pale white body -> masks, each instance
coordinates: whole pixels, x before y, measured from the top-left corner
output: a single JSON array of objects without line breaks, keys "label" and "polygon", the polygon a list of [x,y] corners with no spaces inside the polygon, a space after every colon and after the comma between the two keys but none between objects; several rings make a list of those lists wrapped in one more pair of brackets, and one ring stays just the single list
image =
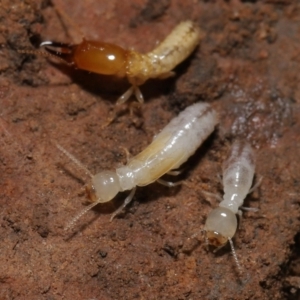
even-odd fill
[{"label": "pale white body", "polygon": [[225,162],[223,166],[223,181],[224,191],[223,200],[220,202],[219,207],[211,211],[208,216],[205,225],[204,230],[206,233],[207,243],[214,246],[218,249],[224,246],[229,241],[237,265],[240,271],[241,269],[233,246],[232,239],[236,232],[237,228],[237,219],[236,214],[240,212],[239,209],[243,204],[244,200],[249,192],[252,184],[255,171],[255,163],[253,151],[249,144],[244,144],[238,141],[233,144],[229,158]]},{"label": "pale white body", "polygon": [[[87,170],[92,179],[90,184],[87,189],[90,197],[94,202],[81,212],[68,224],[67,228],[70,228],[81,216],[98,203],[103,203],[112,200],[120,191],[131,190],[131,192],[124,202],[123,206],[116,211],[112,216],[112,218],[130,202],[133,198],[136,186],[145,186],[157,180],[162,176],[172,170],[177,168],[189,158],[213,131],[218,122],[217,113],[206,103],[198,103],[188,107],[176,117],[157,135],[149,146],[139,154],[132,158],[126,165],[116,169],[115,171],[103,171],[93,175]],[[70,158],[75,163],[82,168],[84,168],[74,157],[58,144],[58,148]]]},{"label": "pale white body", "polygon": [[245,198],[249,192],[252,184],[255,171],[255,168],[253,151],[249,144],[243,144],[238,141],[233,144],[229,158],[225,162],[223,166],[223,178],[224,194],[223,199],[220,203],[218,208],[214,209],[208,216],[205,226],[205,231],[207,232],[208,240],[210,240],[209,236],[211,235],[212,243],[219,247],[228,241],[228,239],[233,237],[237,228],[237,222],[236,215],[243,204]]},{"label": "pale white body", "polygon": [[[207,103],[197,103],[187,108],[176,117],[159,133],[148,147],[129,161],[127,165],[116,169],[114,173],[114,178],[110,180],[112,189],[117,193],[120,191],[130,190],[137,186],[145,186],[155,181],[168,172],[177,168],[189,158],[212,132],[218,122],[216,113]],[[106,202],[111,200],[111,195],[109,198],[104,195],[102,189],[102,179],[97,181],[97,177],[103,172],[100,172],[92,179],[94,188],[99,202]]]},{"label": "pale white body", "polygon": [[232,147],[231,154],[227,161],[224,163],[223,170],[223,183],[224,191],[223,200],[218,206],[223,207],[230,209],[234,214],[237,214],[240,206],[242,206],[245,199],[252,185],[253,179],[255,172],[255,168],[253,151],[249,144],[244,144],[244,145],[239,142],[235,142]]}]

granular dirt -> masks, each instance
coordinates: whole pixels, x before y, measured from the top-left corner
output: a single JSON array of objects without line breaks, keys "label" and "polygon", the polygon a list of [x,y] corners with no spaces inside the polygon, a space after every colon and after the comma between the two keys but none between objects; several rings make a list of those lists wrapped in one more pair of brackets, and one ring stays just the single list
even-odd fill
[{"label": "granular dirt", "polygon": [[[0,203],[2,209],[0,215],[0,299],[99,299],[103,300],[120,299],[182,299],[300,299],[300,237],[299,233],[300,153],[300,74],[300,1],[184,1],[180,0],[158,1],[141,0],[123,1],[74,1],[2,0],[0,4],[0,141]],[[80,219],[70,232],[64,231],[64,226],[88,203],[83,188],[89,178],[55,147],[58,142],[83,163],[92,173],[115,168],[126,161],[125,147],[133,155],[139,153],[165,125],[185,107],[198,101],[208,101],[220,114],[220,124],[215,132],[183,167],[184,172],[178,177],[188,184],[169,189],[156,183],[138,189],[132,204],[113,221],[109,223],[110,215],[122,202],[127,193],[104,205],[99,205]],[[175,69],[177,76],[166,80],[151,80],[141,87],[146,102],[131,115],[126,109],[134,100],[120,108],[118,118],[106,128],[102,128],[117,99],[128,87],[126,80],[92,74],[40,57],[18,53],[17,49],[33,49],[38,40],[52,40],[70,43],[86,38],[107,41],[142,52],[149,51],[181,21],[192,18],[205,33],[200,45],[188,59]],[[263,178],[260,187],[246,199],[245,206],[259,208],[258,212],[245,212],[234,242],[244,274],[239,276],[229,246],[214,254],[206,251],[203,236],[191,237],[202,230],[207,215],[219,202],[201,192],[223,193],[219,178],[222,165],[232,141],[238,138],[250,142],[255,149],[257,160],[256,179]]]}]

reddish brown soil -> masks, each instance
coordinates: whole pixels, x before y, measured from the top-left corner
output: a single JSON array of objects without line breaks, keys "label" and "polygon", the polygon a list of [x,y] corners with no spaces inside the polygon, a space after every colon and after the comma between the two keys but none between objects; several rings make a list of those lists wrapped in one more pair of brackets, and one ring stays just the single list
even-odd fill
[{"label": "reddish brown soil", "polygon": [[[164,38],[180,20],[192,19],[204,30],[205,36],[194,54],[176,69],[177,77],[166,80],[151,80],[141,88],[147,102],[131,116],[123,107],[117,120],[106,128],[102,127],[117,98],[128,86],[126,82],[73,69],[46,59],[17,53],[16,49],[32,49],[37,38],[68,42],[80,39],[75,27],[64,17],[60,17],[49,1],[34,1],[2,0],[0,6],[0,141],[0,203],[2,209],[0,215],[0,299],[198,299],[300,299],[300,237],[299,233],[300,153],[300,88],[300,1],[186,1],[176,0],[86,1],[56,0],[55,6],[66,13],[87,38],[103,40],[144,52],[152,49],[156,42]],[[68,160],[54,145],[60,143],[94,173],[104,169],[112,169],[126,161],[124,146],[133,156],[146,147],[157,132],[185,107],[197,101],[208,101],[220,114],[219,128],[187,163],[181,176],[189,185],[171,189],[155,184],[138,189],[132,205],[113,221],[109,222],[110,215],[122,202],[126,194],[87,213],[69,233],[62,228],[87,204],[82,188],[89,179]],[[263,177],[262,185],[246,200],[246,206],[259,208],[258,212],[246,212],[234,241],[237,254],[244,272],[243,276],[238,275],[229,247],[216,254],[206,251],[201,233],[196,239],[190,237],[202,229],[208,212],[218,204],[216,199],[209,199],[201,192],[222,193],[218,175],[231,143],[236,138],[249,141],[257,151],[257,178]]]}]

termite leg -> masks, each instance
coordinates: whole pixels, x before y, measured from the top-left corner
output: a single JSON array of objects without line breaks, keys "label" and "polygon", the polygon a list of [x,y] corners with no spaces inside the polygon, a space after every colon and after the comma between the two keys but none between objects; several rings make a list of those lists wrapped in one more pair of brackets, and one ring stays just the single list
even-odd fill
[{"label": "termite leg", "polygon": [[216,199],[221,202],[223,200],[221,196],[217,194],[211,193],[206,191],[202,191],[202,193],[210,198],[212,197]]},{"label": "termite leg", "polygon": [[111,222],[115,217],[116,216],[131,202],[133,198],[136,191],[136,187],[132,189],[130,193],[126,198],[124,201],[123,205],[118,208],[112,215],[110,219]]},{"label": "termite leg", "polygon": [[239,209],[237,213],[239,220],[240,222],[243,216],[243,213],[241,209]]},{"label": "termite leg", "polygon": [[[226,243],[214,249],[212,252],[215,253],[219,251],[221,249],[226,245]],[[209,243],[208,244],[209,246]]]},{"label": "termite leg", "polygon": [[136,101],[132,102],[131,102],[128,108],[129,108],[129,112],[130,116],[131,119],[135,119],[134,118],[137,114],[136,112],[138,111],[138,115],[139,113],[140,114],[141,103]]},{"label": "termite leg", "polygon": [[134,92],[135,91],[135,87],[133,86],[131,86],[124,94],[119,97],[116,103],[118,105],[125,103],[131,96]]},{"label": "termite leg", "polygon": [[259,187],[262,181],[263,177],[261,176],[259,179],[253,186],[249,191],[248,194],[252,193],[253,191]]},{"label": "termite leg", "polygon": [[170,171],[167,173],[165,174],[172,176],[176,176],[180,175],[183,171],[184,170],[172,170],[174,171]]},{"label": "termite leg", "polygon": [[179,181],[174,183],[174,182],[167,181],[160,179],[158,179],[155,181],[162,185],[169,187],[174,187],[178,185],[181,185],[182,181]]},{"label": "termite leg", "polygon": [[[177,182],[166,181],[160,178],[155,181],[162,185],[169,187],[173,187],[179,185],[180,185],[184,182],[182,180]],[[167,173],[166,174],[166,175],[177,176],[182,173],[182,170],[172,170]]]},{"label": "termite leg", "polygon": [[240,209],[244,211],[248,211],[255,212],[259,211],[259,208],[254,208],[241,206]]},{"label": "termite leg", "polygon": [[[100,127],[103,129],[107,127],[109,125],[115,121],[120,113],[119,112],[119,107],[118,102],[116,106],[115,104],[112,110],[113,111],[110,111],[109,115],[106,120],[106,122]],[[135,101],[129,104],[131,105],[127,106],[126,105],[126,110],[129,109],[130,117],[133,118],[135,113],[135,109],[139,109],[141,104],[140,103],[140,102]]]},{"label": "termite leg", "polygon": [[101,127],[101,129],[104,129],[109,125],[115,120],[117,115],[115,110],[114,108],[112,113],[109,113],[109,115],[106,120],[106,121]]},{"label": "termite leg", "polygon": [[169,72],[161,74],[158,78],[159,79],[166,79],[174,76],[177,74],[173,71],[169,71]]},{"label": "termite leg", "polygon": [[237,213],[238,224],[238,228],[241,228],[243,215],[243,212],[240,208]]},{"label": "termite leg", "polygon": [[137,86],[134,87],[134,92],[137,99],[140,104],[143,104],[144,102],[144,98],[139,87]]},{"label": "termite leg", "polygon": [[116,103],[118,105],[125,103],[130,97],[134,94],[139,103],[144,103],[144,98],[141,92],[139,87],[135,85],[132,85],[124,94],[119,97]]}]

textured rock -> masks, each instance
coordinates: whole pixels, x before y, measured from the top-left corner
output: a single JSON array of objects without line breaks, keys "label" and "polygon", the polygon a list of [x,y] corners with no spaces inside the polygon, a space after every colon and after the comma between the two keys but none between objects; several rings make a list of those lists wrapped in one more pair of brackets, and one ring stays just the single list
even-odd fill
[{"label": "textured rock", "polygon": [[[300,139],[299,90],[300,48],[300,5],[290,1],[182,1],[178,0],[162,1],[54,1],[2,1],[0,11],[0,141],[0,203],[2,209],[0,215],[0,299],[276,299],[299,299],[299,247]],[[218,130],[185,165],[181,178],[188,184],[171,189],[155,184],[138,189],[132,205],[110,224],[109,217],[125,197],[125,193],[105,205],[100,205],[80,219],[70,233],[63,230],[66,223],[83,208],[87,201],[82,188],[89,178],[72,164],[54,145],[60,143],[94,173],[104,169],[112,169],[127,161],[123,146],[134,155],[143,149],[169,120],[185,107],[197,101],[208,101],[220,113],[220,124]],[[166,80],[151,80],[141,87],[146,102],[130,116],[123,105],[116,121],[106,128],[101,128],[119,95],[125,91],[127,84],[125,80],[91,74],[43,58],[20,54],[15,50],[33,48],[34,40],[80,41],[79,27],[86,38],[103,40],[144,52],[152,49],[156,42],[164,38],[176,24],[185,19],[192,19],[204,30],[205,36],[201,44],[190,58],[176,68],[177,76]],[[247,140],[255,147],[257,156],[257,178],[263,177],[260,187],[246,199],[245,206],[260,208],[258,212],[245,212],[234,242],[244,273],[243,279],[238,274],[228,246],[216,254],[206,251],[201,233],[196,239],[190,237],[202,229],[208,212],[219,204],[200,192],[222,193],[218,177],[228,149],[235,138]],[[54,7],[63,12],[70,18],[58,14]]]}]

